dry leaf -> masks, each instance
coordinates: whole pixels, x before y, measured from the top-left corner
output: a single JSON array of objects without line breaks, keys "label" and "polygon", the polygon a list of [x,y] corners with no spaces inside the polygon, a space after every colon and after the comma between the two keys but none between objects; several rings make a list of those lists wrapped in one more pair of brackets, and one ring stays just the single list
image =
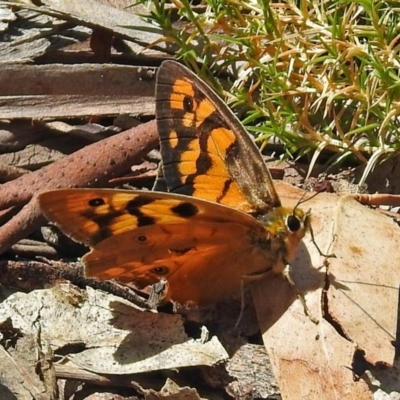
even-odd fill
[{"label": "dry leaf", "polygon": [[[311,317],[318,320],[318,324],[313,323],[305,313],[301,302],[287,282],[279,276],[254,284],[254,298],[265,344],[270,356],[279,385],[284,399],[373,399],[373,393],[369,378],[357,379],[357,374],[363,374],[366,365],[374,376],[374,367],[367,362],[393,365],[395,354],[394,342],[396,337],[398,294],[400,275],[400,229],[392,220],[359,204],[351,198],[327,194],[321,194],[301,206],[312,209],[312,223],[317,244],[325,253],[334,253],[337,258],[329,258],[326,264],[307,235],[292,268],[292,276],[298,290],[304,294]],[[284,205],[295,205],[302,194],[301,190],[291,189],[285,193],[284,185],[278,185]],[[386,387],[382,379],[379,390],[388,394],[393,389],[393,385]]]},{"label": "dry leaf", "polygon": [[200,365],[210,366],[228,359],[227,353],[215,336],[206,342],[189,338],[184,331],[182,316],[176,315],[160,314],[142,311],[123,299],[89,288],[85,291],[79,291],[82,295],[77,295],[77,289],[73,288],[71,298],[71,290],[68,285],[63,284],[47,290],[37,290],[28,294],[16,293],[3,302],[0,311],[0,323],[10,317],[14,329],[19,329],[23,335],[31,334],[38,336],[39,327],[42,346],[50,345],[54,353],[63,346],[76,344],[75,352],[66,356],[63,362],[64,366],[69,361],[89,371],[104,374],[127,374]]},{"label": "dry leaf", "polygon": [[197,392],[197,390],[192,388],[187,387],[183,387],[183,388],[178,385],[173,381],[171,379],[167,378],[166,382],[162,389],[158,392],[151,390],[146,391],[146,400],[156,400],[160,399],[169,400],[201,400],[201,398]]}]

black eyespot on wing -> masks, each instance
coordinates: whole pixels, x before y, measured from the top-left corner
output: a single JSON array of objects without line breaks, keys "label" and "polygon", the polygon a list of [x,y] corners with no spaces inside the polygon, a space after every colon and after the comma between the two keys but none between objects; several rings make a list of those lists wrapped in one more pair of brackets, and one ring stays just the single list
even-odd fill
[{"label": "black eyespot on wing", "polygon": [[147,237],[143,235],[139,236],[138,235],[137,240],[140,242],[145,242],[147,241]]},{"label": "black eyespot on wing", "polygon": [[88,205],[92,207],[97,207],[105,204],[105,200],[102,198],[95,198],[88,201]]},{"label": "black eyespot on wing", "polygon": [[298,217],[297,217],[293,215],[289,215],[287,218],[286,223],[286,225],[290,232],[294,233],[298,231],[301,227],[301,223]]},{"label": "black eyespot on wing", "polygon": [[175,214],[183,218],[189,218],[195,216],[199,211],[199,210],[194,204],[186,202],[183,202],[171,208],[171,211]]},{"label": "black eyespot on wing", "polygon": [[193,112],[194,106],[193,98],[189,96],[185,96],[183,101],[183,105],[186,112]]},{"label": "black eyespot on wing", "polygon": [[156,267],[151,269],[151,273],[152,271],[153,273],[161,276],[164,275],[168,274],[169,270],[167,267],[163,266],[159,267]]}]

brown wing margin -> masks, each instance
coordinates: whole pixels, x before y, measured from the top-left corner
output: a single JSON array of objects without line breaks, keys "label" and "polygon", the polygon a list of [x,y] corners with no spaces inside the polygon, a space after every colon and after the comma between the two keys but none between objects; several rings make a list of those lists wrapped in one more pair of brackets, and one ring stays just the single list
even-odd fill
[{"label": "brown wing margin", "polygon": [[[174,61],[164,61],[161,66],[157,75],[156,96],[156,114],[166,181],[170,191],[201,197],[205,191],[205,187],[201,192],[195,188],[201,182],[206,182],[211,189],[214,183],[221,193],[208,199],[232,206],[229,202],[229,190],[234,190],[236,185],[254,212],[265,212],[274,207],[280,206],[280,200],[274,188],[271,176],[257,148],[240,122],[223,101],[209,87],[187,68]],[[226,191],[226,202],[224,197]]]}]

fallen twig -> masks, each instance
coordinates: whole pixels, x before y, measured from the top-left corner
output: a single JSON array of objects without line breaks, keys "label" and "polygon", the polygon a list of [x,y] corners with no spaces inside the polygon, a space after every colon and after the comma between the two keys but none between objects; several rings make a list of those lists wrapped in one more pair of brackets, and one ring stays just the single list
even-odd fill
[{"label": "fallen twig", "polygon": [[157,145],[158,141],[157,130],[155,120],[141,125],[109,138],[88,146],[68,156],[63,159],[34,172],[22,176],[1,186],[2,194],[0,201],[0,211],[14,207],[23,206],[20,211],[0,228],[0,255],[21,239],[26,237],[40,227],[45,221],[36,201],[38,194],[46,190],[73,187],[104,187],[108,185],[109,180],[119,175],[129,169],[131,165],[140,162],[141,158]]}]

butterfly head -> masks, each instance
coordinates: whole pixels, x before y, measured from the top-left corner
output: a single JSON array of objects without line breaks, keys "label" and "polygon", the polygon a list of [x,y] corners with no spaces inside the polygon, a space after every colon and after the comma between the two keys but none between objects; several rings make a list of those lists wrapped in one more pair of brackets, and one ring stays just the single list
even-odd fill
[{"label": "butterfly head", "polygon": [[310,211],[305,212],[301,209],[297,207],[293,208],[285,207],[277,207],[267,214],[259,216],[257,219],[265,225],[266,230],[270,233],[272,237],[287,236],[296,236],[301,240],[309,229],[310,225]]},{"label": "butterfly head", "polygon": [[275,256],[275,262],[277,264],[274,270],[279,271],[288,263],[290,263],[295,257],[299,243],[305,235],[310,229],[311,224],[310,217],[310,212],[305,212],[296,206],[295,208],[287,207],[279,207],[275,208],[270,212],[257,218],[264,226],[267,233],[267,237],[270,244],[270,250]]},{"label": "butterfly head", "polygon": [[284,208],[285,222],[285,226],[287,230],[291,235],[295,235],[300,238],[300,239],[304,237],[305,233],[309,230],[311,221],[310,220],[311,218],[310,211],[305,212],[301,209],[296,207],[297,208],[291,209]]},{"label": "butterfly head", "polygon": [[285,215],[285,224],[286,234],[281,238],[285,241],[285,245],[287,254],[285,258],[287,262],[291,262],[295,257],[299,243],[305,235],[310,229],[311,225],[311,218],[310,211],[305,212],[301,209],[297,207],[293,209],[287,208],[283,208],[283,215]]}]

